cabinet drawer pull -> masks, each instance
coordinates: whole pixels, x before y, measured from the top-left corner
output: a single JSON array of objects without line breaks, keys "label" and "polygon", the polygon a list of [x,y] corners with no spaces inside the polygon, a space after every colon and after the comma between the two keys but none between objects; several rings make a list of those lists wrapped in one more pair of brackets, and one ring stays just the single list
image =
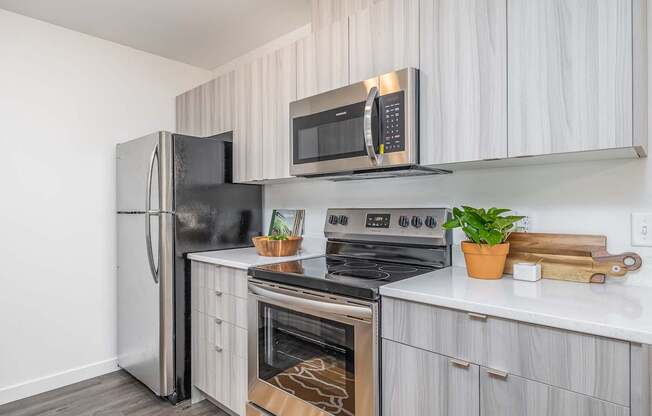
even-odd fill
[{"label": "cabinet drawer pull", "polygon": [[469,318],[477,320],[486,321],[488,317],[485,315],[476,313],[468,312],[467,314]]},{"label": "cabinet drawer pull", "polygon": [[509,373],[498,370],[491,369],[487,369],[487,372],[490,376],[501,379],[507,379]]},{"label": "cabinet drawer pull", "polygon": [[470,367],[470,363],[465,361],[454,359],[450,359],[451,364],[457,367],[464,368],[468,368]]},{"label": "cabinet drawer pull", "polygon": [[216,290],[215,293],[216,296],[222,296],[223,294],[223,292],[218,290]]},{"label": "cabinet drawer pull", "polygon": [[223,321],[221,320],[223,319],[215,318],[215,324],[222,324]]},{"label": "cabinet drawer pull", "polygon": [[224,351],[223,350],[223,348],[219,346],[215,346],[215,351],[220,352]]}]

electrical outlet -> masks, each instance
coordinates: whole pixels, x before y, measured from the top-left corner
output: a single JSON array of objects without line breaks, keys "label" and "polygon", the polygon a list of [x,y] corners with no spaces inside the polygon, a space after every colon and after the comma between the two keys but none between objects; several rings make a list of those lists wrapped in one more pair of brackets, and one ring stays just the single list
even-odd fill
[{"label": "electrical outlet", "polygon": [[632,246],[645,247],[652,247],[652,213],[633,213],[631,218],[632,230],[631,232],[632,236]]}]

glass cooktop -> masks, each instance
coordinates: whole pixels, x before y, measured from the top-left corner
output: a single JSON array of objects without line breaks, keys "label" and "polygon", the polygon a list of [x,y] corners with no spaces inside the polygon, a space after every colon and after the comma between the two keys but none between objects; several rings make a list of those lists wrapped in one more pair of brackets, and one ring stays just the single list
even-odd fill
[{"label": "glass cooktop", "polygon": [[323,256],[315,258],[253,267],[249,269],[249,275],[258,279],[336,294],[366,299],[378,299],[380,286],[433,271],[434,268],[387,262],[335,256]]}]

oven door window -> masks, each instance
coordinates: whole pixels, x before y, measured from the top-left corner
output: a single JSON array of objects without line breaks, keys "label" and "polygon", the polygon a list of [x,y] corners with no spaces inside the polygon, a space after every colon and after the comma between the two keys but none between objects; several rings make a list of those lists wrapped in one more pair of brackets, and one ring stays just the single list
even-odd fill
[{"label": "oven door window", "polygon": [[258,344],[258,378],[333,415],[355,416],[354,326],[290,310],[278,306],[260,302],[258,307],[259,319]]},{"label": "oven door window", "polygon": [[[366,156],[364,133],[364,102],[354,104],[302,117],[294,118],[293,123],[293,164],[309,163],[328,160],[343,159],[361,156]],[[376,150],[378,147],[378,107],[376,102],[372,114],[372,133]]]}]

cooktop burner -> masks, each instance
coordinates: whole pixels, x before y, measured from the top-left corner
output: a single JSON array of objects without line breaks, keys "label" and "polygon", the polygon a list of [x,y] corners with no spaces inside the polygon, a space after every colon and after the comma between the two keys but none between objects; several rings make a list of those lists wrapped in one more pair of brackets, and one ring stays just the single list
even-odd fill
[{"label": "cooktop burner", "polygon": [[348,258],[337,256],[324,256],[315,258],[254,267],[249,269],[249,275],[255,278],[303,288],[323,291],[331,293],[367,299],[375,299],[379,297],[378,291],[380,286],[433,271],[435,268],[380,261]]}]

